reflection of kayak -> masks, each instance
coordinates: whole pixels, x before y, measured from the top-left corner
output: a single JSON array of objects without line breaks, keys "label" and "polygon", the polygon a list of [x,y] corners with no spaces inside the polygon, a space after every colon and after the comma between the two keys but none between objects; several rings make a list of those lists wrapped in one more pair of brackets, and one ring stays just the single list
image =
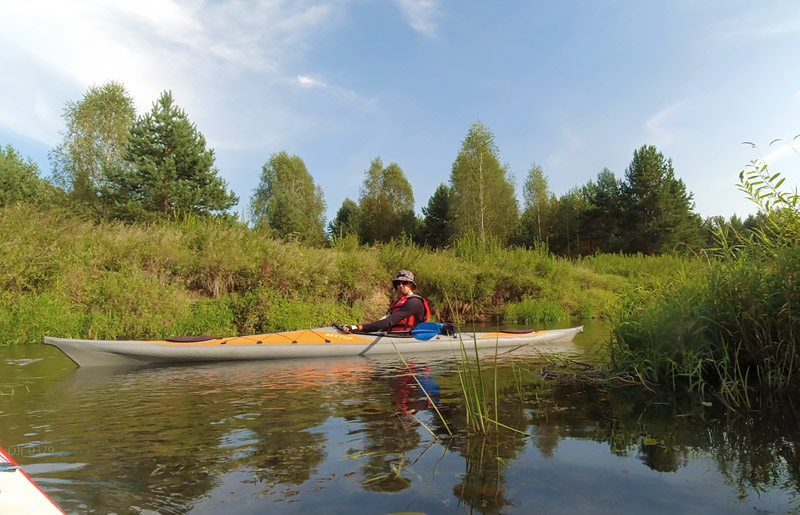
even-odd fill
[{"label": "reflection of kayak", "polygon": [[228,338],[200,337],[186,337],[154,341],[122,341],[69,339],[44,337],[45,343],[56,346],[79,366],[93,366],[252,360],[370,355],[400,352],[459,351],[462,342],[467,349],[523,346],[529,344],[565,343],[572,341],[576,334],[583,331],[582,327],[541,331],[534,330],[467,333],[460,333],[453,335],[418,333],[417,337],[379,334],[346,334],[334,327]]},{"label": "reflection of kayak", "polygon": [[17,514],[64,514],[55,504],[30,478],[2,448],[0,448],[0,513]]}]

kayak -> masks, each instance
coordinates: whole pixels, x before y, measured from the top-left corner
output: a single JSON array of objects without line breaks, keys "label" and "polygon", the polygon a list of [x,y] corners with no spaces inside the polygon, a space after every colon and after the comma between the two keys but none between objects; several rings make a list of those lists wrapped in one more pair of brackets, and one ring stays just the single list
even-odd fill
[{"label": "kayak", "polygon": [[222,338],[209,336],[181,337],[150,341],[123,340],[88,340],[45,337],[44,343],[56,346],[79,367],[155,364],[169,364],[232,361],[354,356],[362,356],[395,353],[446,351],[460,352],[462,346],[468,350],[533,345],[542,345],[571,342],[577,334],[583,332],[583,327],[539,331],[529,330],[441,334],[441,324],[425,323],[418,325],[410,334],[382,333],[346,333],[336,326],[304,330]]},{"label": "kayak", "polygon": [[32,480],[4,450],[0,447],[0,513],[17,514],[37,514],[46,515],[63,513],[58,507]]}]

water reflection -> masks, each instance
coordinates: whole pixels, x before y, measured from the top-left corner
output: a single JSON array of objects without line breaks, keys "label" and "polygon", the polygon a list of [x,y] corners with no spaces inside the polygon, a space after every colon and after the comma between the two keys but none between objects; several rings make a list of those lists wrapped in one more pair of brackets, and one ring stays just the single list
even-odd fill
[{"label": "water reflection", "polygon": [[[74,369],[57,355],[33,349],[6,351],[0,374],[0,445],[14,450],[16,457],[66,511],[80,513],[178,513],[343,512],[468,512],[491,513],[570,512],[751,513],[754,509],[781,512],[798,507],[800,433],[795,416],[785,409],[741,419],[692,400],[657,399],[650,393],[628,388],[614,390],[595,384],[553,385],[541,379],[542,357],[534,355],[504,356],[497,365],[498,418],[507,425],[532,436],[525,438],[505,429],[469,437],[460,383],[452,355],[407,356],[408,366],[430,394],[430,401],[398,357],[211,365],[141,369]],[[435,402],[454,434],[451,439],[431,404]],[[485,372],[494,379],[494,360],[484,359]]]}]

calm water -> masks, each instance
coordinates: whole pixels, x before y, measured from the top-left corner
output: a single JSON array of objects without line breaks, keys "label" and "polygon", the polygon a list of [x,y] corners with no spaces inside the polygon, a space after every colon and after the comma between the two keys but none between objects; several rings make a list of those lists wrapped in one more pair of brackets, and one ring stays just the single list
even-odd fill
[{"label": "calm water", "polygon": [[[443,425],[397,357],[227,364],[137,369],[78,369],[54,347],[31,345],[0,349],[0,443],[67,513],[397,513],[787,513],[800,506],[800,436],[796,420],[784,413],[756,418],[725,417],[698,403],[665,403],[630,388],[615,392],[589,385],[554,387],[540,378],[542,367],[557,373],[558,365],[530,352],[503,358],[498,365],[500,421],[532,435],[524,438],[507,431],[469,438],[463,432],[465,418],[455,360],[447,355],[406,356],[456,435],[452,438],[434,438],[422,423],[438,436],[447,435]],[[564,352],[589,354],[604,329],[593,326]],[[494,359],[482,361],[493,378]]]}]

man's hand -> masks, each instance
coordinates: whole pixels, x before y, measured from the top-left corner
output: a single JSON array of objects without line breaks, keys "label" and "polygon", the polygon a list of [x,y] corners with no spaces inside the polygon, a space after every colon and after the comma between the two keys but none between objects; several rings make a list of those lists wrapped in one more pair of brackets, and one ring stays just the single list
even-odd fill
[{"label": "man's hand", "polygon": [[359,327],[358,325],[350,325],[346,324],[341,326],[343,330],[347,333],[351,333],[357,331],[358,331]]}]

